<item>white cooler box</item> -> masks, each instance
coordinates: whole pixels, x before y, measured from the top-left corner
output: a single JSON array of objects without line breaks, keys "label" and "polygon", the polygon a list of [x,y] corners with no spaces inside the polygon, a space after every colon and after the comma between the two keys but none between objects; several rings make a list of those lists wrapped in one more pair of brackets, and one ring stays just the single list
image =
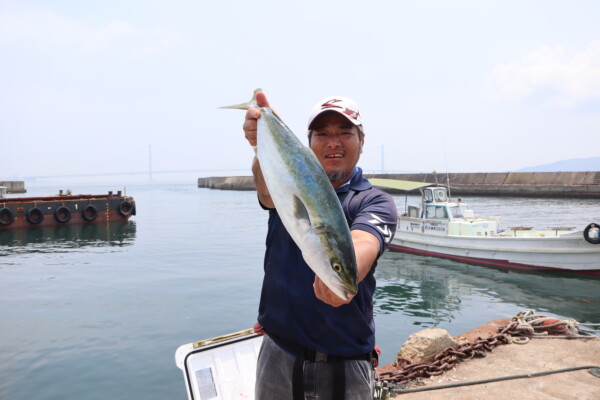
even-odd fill
[{"label": "white cooler box", "polygon": [[176,366],[182,370],[189,400],[207,400],[211,399],[220,400],[245,399],[254,400],[254,391],[257,359],[262,342],[262,335],[255,334],[251,328],[243,331],[180,346],[177,350],[175,356]]}]

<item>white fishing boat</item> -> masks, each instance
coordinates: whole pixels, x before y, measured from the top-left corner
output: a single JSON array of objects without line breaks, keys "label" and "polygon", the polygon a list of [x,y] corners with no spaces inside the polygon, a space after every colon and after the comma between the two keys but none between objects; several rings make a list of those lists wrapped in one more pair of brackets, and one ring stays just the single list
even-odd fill
[{"label": "white fishing boat", "polygon": [[[428,186],[420,189],[422,194],[421,207],[407,206],[406,212],[399,216],[396,234],[389,246],[392,250],[445,258],[471,263],[493,266],[531,270],[548,270],[579,273],[600,276],[600,224],[591,223],[583,231],[574,228],[558,227],[542,231],[527,227],[517,227],[504,230],[500,228],[500,218],[476,216],[464,201],[451,201],[448,197],[446,188],[441,186]],[[371,180],[374,185],[391,187],[383,180]]]},{"label": "white fishing boat", "polygon": [[254,393],[256,370],[256,363],[262,342],[262,335],[254,333],[253,328],[218,337],[182,345],[176,350],[175,359],[177,367],[182,370],[189,400],[210,400],[254,399]]}]

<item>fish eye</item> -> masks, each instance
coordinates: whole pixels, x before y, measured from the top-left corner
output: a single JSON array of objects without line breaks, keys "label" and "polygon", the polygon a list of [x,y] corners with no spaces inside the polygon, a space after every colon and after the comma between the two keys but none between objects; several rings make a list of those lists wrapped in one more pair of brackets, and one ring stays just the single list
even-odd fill
[{"label": "fish eye", "polygon": [[334,263],[332,264],[332,268],[333,268],[335,272],[340,273],[342,270],[342,266],[338,263]]}]

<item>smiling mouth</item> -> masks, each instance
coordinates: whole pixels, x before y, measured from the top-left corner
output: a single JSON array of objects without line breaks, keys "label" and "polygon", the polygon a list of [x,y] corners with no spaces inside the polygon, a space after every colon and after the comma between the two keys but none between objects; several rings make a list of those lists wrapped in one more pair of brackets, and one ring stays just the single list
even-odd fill
[{"label": "smiling mouth", "polygon": [[343,154],[339,153],[334,154],[326,155],[325,158],[332,159],[338,158],[339,159],[343,158]]}]

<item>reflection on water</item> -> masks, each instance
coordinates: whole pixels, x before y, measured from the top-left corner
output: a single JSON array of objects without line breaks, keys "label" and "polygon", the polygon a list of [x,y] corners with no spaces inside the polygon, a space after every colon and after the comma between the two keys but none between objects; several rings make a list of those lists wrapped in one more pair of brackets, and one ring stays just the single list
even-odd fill
[{"label": "reflection on water", "polygon": [[19,253],[44,252],[63,252],[84,247],[129,246],[133,244],[136,234],[136,225],[134,221],[118,221],[108,223],[76,224],[41,227],[37,226],[18,229],[7,229],[0,231],[0,256]]},{"label": "reflection on water", "polygon": [[452,321],[454,312],[460,309],[461,297],[457,287],[449,280],[434,273],[418,257],[408,262],[403,255],[388,252],[379,263],[377,269],[377,290],[375,294],[375,313],[385,315],[400,312],[414,320],[413,324],[425,327],[437,326],[442,321]]},{"label": "reflection on water", "polygon": [[448,322],[460,316],[464,303],[475,298],[481,303],[485,302],[511,304],[521,308],[573,318],[580,322],[600,322],[600,279],[592,277],[540,272],[509,271],[468,264],[447,260],[392,252],[388,252],[381,260],[377,269],[378,287],[375,296],[375,311],[378,316],[398,312],[417,320],[415,324],[427,327],[438,326],[442,321]]}]

